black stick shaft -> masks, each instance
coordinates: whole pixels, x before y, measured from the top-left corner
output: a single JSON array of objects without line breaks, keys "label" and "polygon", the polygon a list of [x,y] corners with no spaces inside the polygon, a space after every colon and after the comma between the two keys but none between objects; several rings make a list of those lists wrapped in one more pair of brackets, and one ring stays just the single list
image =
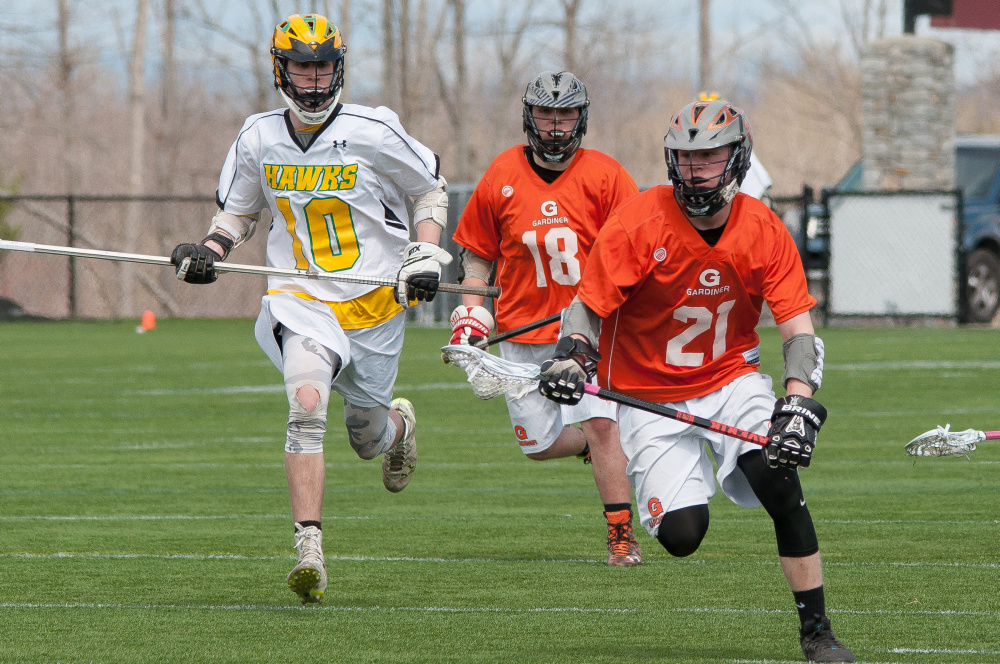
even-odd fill
[{"label": "black stick shaft", "polygon": [[560,320],[561,316],[561,312],[494,336],[479,342],[476,345],[481,348],[485,348],[489,346],[511,338],[540,328]]},{"label": "black stick shaft", "polygon": [[632,407],[719,433],[763,446],[767,445],[767,437],[738,428],[674,409],[663,405],[642,400],[620,393],[607,390],[588,383],[585,387],[586,392],[600,398]]}]

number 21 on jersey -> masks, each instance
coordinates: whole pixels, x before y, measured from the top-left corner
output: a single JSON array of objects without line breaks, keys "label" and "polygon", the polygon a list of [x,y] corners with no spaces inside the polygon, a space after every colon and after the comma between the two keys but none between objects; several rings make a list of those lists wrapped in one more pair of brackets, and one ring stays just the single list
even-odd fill
[{"label": "number 21 on jersey", "polygon": [[[581,278],[581,267],[577,255],[579,242],[576,233],[570,228],[562,226],[552,228],[545,232],[543,242],[550,273],[553,281],[559,285],[575,286]],[[543,259],[538,242],[538,232],[533,230],[522,234],[521,240],[531,254],[534,261],[537,287],[543,288],[548,286]]]},{"label": "number 21 on jersey", "polygon": [[[679,367],[701,367],[705,362],[705,352],[686,352],[684,348],[702,334],[707,332],[714,326],[712,341],[712,360],[718,359],[725,353],[729,314],[735,304],[735,299],[720,303],[715,314],[709,308],[697,306],[682,306],[674,310],[673,318],[681,323],[694,322],[668,341],[666,352],[666,364]],[[698,347],[704,348],[706,340],[702,340]]]}]

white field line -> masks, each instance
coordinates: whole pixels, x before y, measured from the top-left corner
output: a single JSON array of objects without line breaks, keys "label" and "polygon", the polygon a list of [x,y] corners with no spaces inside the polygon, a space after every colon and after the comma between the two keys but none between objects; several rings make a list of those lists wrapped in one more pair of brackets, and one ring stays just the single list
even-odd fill
[{"label": "white field line", "polygon": [[[488,462],[421,462],[423,468],[467,468],[516,467],[524,469],[543,469],[559,463],[568,464],[576,463],[572,458],[550,460],[544,465],[531,463],[524,460]],[[186,468],[195,467],[226,468],[266,468],[283,467],[281,463],[237,464],[218,462],[199,462],[175,463],[119,460],[116,464],[141,463],[143,467],[153,466]],[[180,443],[176,444],[164,443],[106,446],[92,446],[80,449],[111,451],[141,451],[195,447],[208,447],[215,443]],[[84,469],[91,468],[108,469],[108,464],[32,464],[28,463],[14,464],[4,464],[4,469]],[[914,460],[888,461],[845,461],[826,461],[823,465],[854,466],[914,466]],[[999,465],[1000,461],[994,461],[939,459],[919,459],[919,463],[939,464],[960,463],[964,466],[989,465]],[[329,462],[325,464],[328,469],[347,468],[371,468],[372,463],[360,461],[339,463]],[[265,442],[277,445],[283,445],[285,440],[276,438],[243,442]],[[334,441],[330,440],[331,433],[327,432],[327,441],[336,443],[347,438],[334,434]],[[62,448],[60,452],[76,452],[78,448]],[[485,430],[477,433],[495,433]]]},{"label": "white field line", "polygon": [[989,370],[1000,369],[1000,361],[958,361],[936,360],[910,360],[906,361],[884,361],[838,364],[826,364],[824,370],[864,371],[909,370],[973,369],[984,369]]},{"label": "white field line", "polygon": [[[119,560],[195,560],[202,561],[225,560],[268,561],[277,560],[295,560],[295,555],[279,556],[255,556],[239,554],[141,554],[82,552],[57,552],[53,553],[0,553],[0,559],[96,559]],[[325,559],[329,561],[364,562],[461,563],[529,563],[552,564],[581,563],[589,564],[604,562],[600,559],[509,559],[484,557],[474,558],[449,558],[437,557],[338,555],[326,554]],[[1000,569],[1000,563],[893,562],[859,562],[824,562],[825,567],[915,567],[981,569]],[[739,560],[667,560],[643,562],[649,564],[735,566],[779,566],[779,561]]]},{"label": "white field line", "polygon": [[[236,611],[316,611],[377,613],[384,612],[457,613],[517,614],[548,613],[659,614],[663,613],[686,614],[785,615],[795,611],[784,609],[744,609],[707,607],[644,609],[561,607],[534,607],[530,608],[482,607],[401,606],[395,607],[372,606],[368,607],[321,605],[307,608],[295,605],[265,605],[243,604],[221,605],[171,604],[83,603],[24,603],[6,602],[0,604],[0,609],[66,609],[161,610]],[[972,611],[832,610],[828,614],[841,614],[879,616],[908,616],[917,615],[940,616],[996,617],[998,612]]]},{"label": "white field line", "polygon": [[[115,393],[130,396],[167,396],[190,395],[278,393],[284,394],[286,390],[283,384],[272,384],[270,385],[244,386],[234,386],[210,388],[183,388],[119,391]],[[450,383],[398,384],[393,387],[394,392],[403,392],[429,390],[443,390],[470,389],[467,383]]]},{"label": "white field line", "polygon": [[[0,521],[54,520],[59,521],[81,521],[184,520],[227,520],[289,518],[287,514],[235,514],[233,515],[6,515],[0,516]],[[814,523],[847,525],[1000,525],[1000,520],[854,520],[814,519]],[[370,520],[374,521],[445,520],[479,520],[493,517],[438,516],[416,517],[383,517],[367,516],[324,516],[324,520]],[[730,519],[720,518],[713,521],[724,523],[764,523],[766,519]],[[507,492],[502,489],[486,489],[490,492]],[[468,491],[465,489],[445,489],[439,491]],[[532,491],[550,492],[553,490],[536,489]],[[517,489],[517,493],[525,493],[528,489]],[[573,518],[571,514],[554,516]],[[326,493],[338,493],[329,489]],[[430,490],[436,493],[440,490]],[[561,494],[566,491],[556,491]]]},{"label": "white field line", "polygon": [[[132,465],[140,465],[144,468],[152,467],[167,468],[230,468],[234,469],[265,468],[283,468],[283,463],[245,463],[241,464],[206,462],[179,462],[175,463],[135,461]],[[422,462],[421,468],[464,468],[517,467],[524,469],[541,468],[539,464],[535,464],[525,461],[509,461],[507,462],[470,462],[466,463],[454,462]],[[86,469],[90,468],[107,469],[109,464],[4,464],[3,469],[37,469],[41,470],[64,469]],[[350,462],[336,463],[328,462],[324,465],[328,469],[372,469],[377,463],[370,461],[359,460]],[[128,464],[116,462],[116,469]],[[567,459],[561,463],[569,464],[574,462]],[[550,469],[553,464],[546,464]]]},{"label": "white field line", "polygon": [[913,648],[892,648],[884,651],[893,654],[938,654],[961,655],[1000,655],[1000,651],[965,649],[961,650],[947,649]]}]

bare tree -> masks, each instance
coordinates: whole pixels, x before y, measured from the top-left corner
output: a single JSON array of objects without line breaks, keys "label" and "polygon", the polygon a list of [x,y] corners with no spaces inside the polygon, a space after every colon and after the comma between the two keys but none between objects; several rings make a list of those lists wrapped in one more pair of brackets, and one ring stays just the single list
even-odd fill
[{"label": "bare tree", "polygon": [[710,0],[699,0],[699,16],[700,20],[699,39],[699,89],[708,91],[711,87],[712,78],[711,20],[711,13]]},{"label": "bare tree", "polygon": [[[499,81],[496,89],[497,101],[488,105],[491,111],[488,119],[494,128],[504,126],[507,114],[511,112],[515,100],[519,101],[520,93],[524,84],[523,63],[519,64],[525,39],[534,17],[534,3],[530,1],[514,3],[504,0],[499,5],[493,38],[499,72]],[[490,155],[495,154],[500,151],[501,142],[506,140],[502,132],[492,130],[489,134],[490,140]]]},{"label": "bare tree", "polygon": [[398,82],[396,62],[397,62],[396,48],[397,46],[395,12],[395,0],[382,0],[382,19],[381,23],[382,37],[382,89],[381,94],[383,103],[392,106],[394,105]]},{"label": "bare tree", "polygon": [[565,48],[564,52],[565,62],[565,68],[569,71],[576,73],[578,68],[577,47],[579,20],[580,11],[584,0],[560,0],[562,6],[564,11],[564,18],[563,27],[565,39]]},{"label": "bare tree", "polygon": [[157,136],[158,142],[156,153],[157,160],[158,192],[163,193],[170,193],[174,180],[172,176],[178,152],[178,142],[175,138],[174,108],[177,89],[175,53],[174,49],[177,19],[177,0],[163,0],[162,26],[160,31],[161,47],[160,124]]},{"label": "bare tree", "polygon": [[460,181],[464,182],[470,180],[469,165],[470,160],[468,138],[468,102],[466,96],[466,92],[468,85],[468,75],[466,59],[465,36],[465,0],[449,0],[453,11],[453,35],[452,42],[455,65],[455,85],[452,100],[455,107],[454,129],[457,141],[457,163],[456,171]]},{"label": "bare tree", "polygon": [[193,0],[190,7],[182,11],[182,17],[190,20],[212,34],[221,37],[223,42],[223,48],[208,47],[206,55],[213,61],[223,66],[244,69],[248,62],[254,84],[253,105],[254,112],[261,112],[271,107],[274,93],[274,79],[269,55],[270,37],[275,26],[284,16],[275,0],[271,0],[269,13],[263,13],[257,3],[251,2],[246,4],[251,26],[249,30],[240,31],[214,17],[206,7],[205,0]]},{"label": "bare tree", "polygon": [[[351,23],[351,0],[340,0],[340,13],[335,20],[327,12],[327,17],[334,21],[342,33],[342,39],[346,39],[345,35],[350,35],[352,26]],[[345,77],[345,82],[341,94],[340,102],[345,102],[349,100],[347,77]],[[329,12],[329,7],[326,11]]]},{"label": "bare tree", "polygon": [[58,34],[59,50],[58,75],[61,104],[61,120],[60,125],[62,148],[64,156],[64,186],[66,193],[72,194],[77,180],[74,138],[75,133],[73,119],[73,95],[72,80],[74,68],[74,63],[70,53],[68,31],[72,21],[68,4],[68,0],[58,0]]},{"label": "bare tree", "polygon": [[[149,5],[149,0],[137,0],[134,35],[128,71],[129,147],[129,164],[128,193],[133,196],[141,194],[144,187],[144,175],[145,139],[146,133],[144,99],[144,71],[146,39]],[[126,213],[124,232],[124,251],[132,253],[136,252],[140,230],[140,216],[141,208],[139,202],[131,202]],[[134,314],[132,290],[136,272],[132,263],[122,263],[120,274],[121,278],[121,298],[118,315],[125,317]]]},{"label": "bare tree", "polygon": [[[840,13],[855,55],[861,57],[870,42],[884,37],[887,11],[887,0],[861,0],[860,4],[849,0],[840,0]],[[872,26],[873,20],[877,27],[873,30]]]}]

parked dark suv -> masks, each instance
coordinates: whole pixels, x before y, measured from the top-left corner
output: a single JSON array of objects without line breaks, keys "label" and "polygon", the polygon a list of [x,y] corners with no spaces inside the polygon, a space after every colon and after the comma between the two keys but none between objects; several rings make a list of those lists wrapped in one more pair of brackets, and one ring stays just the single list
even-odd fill
[{"label": "parked dark suv", "polygon": [[[962,248],[965,272],[965,320],[969,322],[989,322],[994,318],[1000,305],[1000,135],[961,135],[956,138],[956,187],[963,192],[963,221]],[[807,268],[825,269],[828,261],[827,248],[827,229],[828,213],[823,204],[810,204],[807,222],[800,232],[800,250]],[[832,190],[836,192],[860,191],[862,187],[862,162],[858,161]]]}]

